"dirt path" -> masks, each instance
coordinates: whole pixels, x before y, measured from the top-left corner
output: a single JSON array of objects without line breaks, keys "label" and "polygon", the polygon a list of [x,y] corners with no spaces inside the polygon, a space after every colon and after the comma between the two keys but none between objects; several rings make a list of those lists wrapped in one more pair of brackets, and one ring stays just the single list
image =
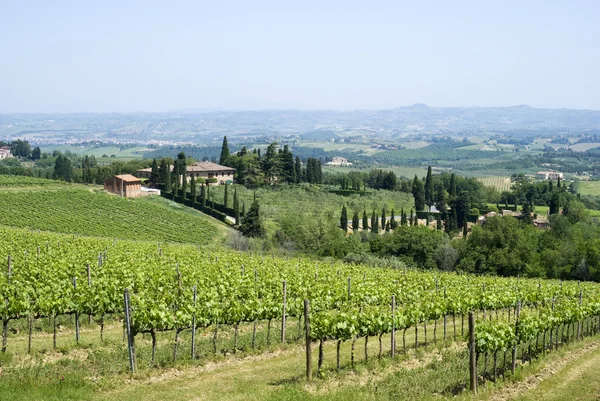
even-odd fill
[{"label": "dirt path", "polygon": [[[538,372],[530,376],[523,381],[514,383],[506,386],[498,393],[488,398],[489,401],[528,400],[546,399],[557,394],[556,390],[562,388],[566,388],[581,378],[582,374],[592,369],[593,371],[600,362],[600,342],[596,341],[580,349],[569,352],[568,354],[555,362],[549,364]],[[540,398],[539,392],[546,394]],[[598,399],[597,395],[592,399]],[[563,399],[561,398],[551,398],[554,399]],[[548,389],[541,388],[548,387]]]}]

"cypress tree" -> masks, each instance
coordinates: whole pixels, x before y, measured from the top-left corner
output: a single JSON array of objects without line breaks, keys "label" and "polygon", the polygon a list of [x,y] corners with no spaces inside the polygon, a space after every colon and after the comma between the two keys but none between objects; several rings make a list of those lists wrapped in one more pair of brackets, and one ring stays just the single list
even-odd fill
[{"label": "cypress tree", "polygon": [[345,234],[347,231],[348,227],[348,223],[347,210],[345,206],[345,204],[342,208],[340,220],[340,226],[344,232]]},{"label": "cypress tree", "polygon": [[185,199],[187,195],[187,178],[185,172],[182,176],[182,183],[181,187],[182,191],[182,198]]},{"label": "cypress tree", "polygon": [[441,214],[438,214],[436,228],[438,230],[442,230],[442,225]]},{"label": "cypress tree", "polygon": [[227,138],[228,137],[224,136],[222,146],[219,162],[220,165],[225,165],[225,164],[230,156],[230,151],[229,151]]},{"label": "cypress tree", "polygon": [[401,226],[406,226],[407,224],[407,216],[402,207],[401,212],[401,217],[400,215],[401,220],[400,222]]},{"label": "cypress tree", "polygon": [[466,218],[463,222],[463,237],[466,238],[467,238],[468,228],[467,221]]},{"label": "cypress tree", "polygon": [[177,192],[180,186],[180,179],[179,164],[177,163],[174,164],[173,177],[173,182],[175,191],[174,195],[178,195],[178,193]]},{"label": "cypress tree", "polygon": [[224,205],[227,209],[229,203],[228,200],[228,186],[229,185],[225,184],[224,193]]},{"label": "cypress tree", "polygon": [[359,228],[359,217],[358,212],[355,211],[353,215],[352,222],[352,228],[353,232],[357,232]]},{"label": "cypress tree", "polygon": [[411,209],[410,213],[409,222],[409,226],[413,226],[413,209]]},{"label": "cypress tree", "polygon": [[549,215],[558,214],[560,209],[560,198],[557,192],[553,192],[550,199],[549,208]]},{"label": "cypress tree", "polygon": [[169,173],[169,167],[165,159],[162,159],[158,170],[158,179],[156,183],[166,188],[166,184],[167,178],[170,174]]},{"label": "cypress tree", "polygon": [[151,170],[150,181],[155,185],[157,185],[159,182],[159,171],[158,164],[156,159],[153,159],[152,165],[151,166]]},{"label": "cypress tree", "polygon": [[422,181],[415,175],[413,182],[412,189],[412,193],[414,198],[415,206],[416,211],[422,211],[425,207],[425,196],[424,185]]},{"label": "cypress tree", "polygon": [[453,174],[452,172],[450,179],[450,187],[448,191],[452,201],[453,199],[457,196],[456,179],[454,172]]},{"label": "cypress tree", "polygon": [[366,215],[366,210],[365,208],[363,212],[362,223],[362,228],[365,233],[368,229],[369,228],[367,214]]},{"label": "cypress tree", "polygon": [[242,223],[239,228],[242,233],[246,236],[251,237],[260,237],[264,236],[265,231],[260,220],[260,208],[258,202],[254,201],[251,206],[246,216],[242,219]]},{"label": "cypress tree", "polygon": [[296,183],[298,183],[302,181],[302,170],[301,161],[299,156],[296,156],[295,161],[294,170],[295,168],[295,175]]},{"label": "cypress tree", "polygon": [[431,207],[434,203],[434,188],[432,176],[432,170],[431,166],[428,166],[427,174],[426,176],[424,192],[425,198],[425,202],[428,206],[431,211]]},{"label": "cypress tree", "polygon": [[235,225],[239,225],[240,223],[240,215],[239,204],[239,200],[237,196],[237,187],[235,187],[234,190],[234,209]]},{"label": "cypress tree", "polygon": [[166,162],[165,161],[166,167],[165,171],[164,184],[164,190],[167,192],[171,192],[172,188],[171,180],[171,176],[170,165],[166,164]]},{"label": "cypress tree", "polygon": [[197,199],[196,200],[197,194],[197,190],[196,181],[194,175],[192,175],[190,183],[190,198],[192,201],[192,203],[195,203]]},{"label": "cypress tree", "polygon": [[242,217],[246,215],[245,204],[245,202],[242,202],[242,206],[241,215]]},{"label": "cypress tree", "polygon": [[201,205],[203,208],[206,207],[206,199],[207,201],[206,192],[206,188],[204,184],[202,184],[201,188],[201,192],[200,196],[201,200]]},{"label": "cypress tree", "polygon": [[385,230],[386,226],[386,218],[385,207],[382,208],[381,226],[382,230]]},{"label": "cypress tree", "polygon": [[392,208],[391,212],[390,223],[390,227],[393,231],[394,230],[397,228],[397,222],[395,220],[394,211]]},{"label": "cypress tree", "polygon": [[379,227],[378,218],[375,212],[375,210],[373,210],[371,220],[371,232],[374,233],[378,233],[379,231]]},{"label": "cypress tree", "polygon": [[[529,225],[533,224],[533,218],[531,214],[531,208],[530,204],[527,201],[523,204],[522,209],[522,219],[521,221],[525,224]],[[563,213],[564,215],[564,211],[563,209]]]},{"label": "cypress tree", "polygon": [[450,221],[450,231],[455,232],[453,231],[458,231],[458,220],[457,213],[455,209],[453,209]]},{"label": "cypress tree", "polygon": [[450,226],[448,214],[447,213],[445,218],[444,225],[444,229],[447,234],[450,234],[451,231]]}]

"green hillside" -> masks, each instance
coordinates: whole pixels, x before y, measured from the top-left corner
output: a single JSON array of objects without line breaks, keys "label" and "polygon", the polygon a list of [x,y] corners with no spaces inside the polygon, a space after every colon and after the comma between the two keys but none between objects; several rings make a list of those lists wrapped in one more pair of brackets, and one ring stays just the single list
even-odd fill
[{"label": "green hillside", "polygon": [[[217,232],[216,223],[209,218],[197,212],[173,206],[165,199],[140,198],[136,199],[125,199],[112,195],[90,191],[82,188],[53,186],[53,181],[37,179],[22,181],[22,191],[13,187],[9,190],[1,190],[4,177],[0,181],[0,225],[30,228],[64,233],[127,239],[195,243],[204,244],[211,240]],[[46,182],[50,188],[45,188]],[[24,185],[28,183],[33,186]]]}]

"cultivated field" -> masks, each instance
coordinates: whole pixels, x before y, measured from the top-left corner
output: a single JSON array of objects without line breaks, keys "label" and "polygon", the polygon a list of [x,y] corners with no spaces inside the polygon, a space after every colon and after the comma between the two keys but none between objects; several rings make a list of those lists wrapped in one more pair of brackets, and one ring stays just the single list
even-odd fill
[{"label": "cultivated field", "polygon": [[482,177],[477,179],[484,185],[490,187],[496,188],[500,192],[506,191],[510,191],[511,181],[510,177],[506,176],[494,176],[490,177]]},{"label": "cultivated field", "polygon": [[590,149],[596,148],[600,147],[600,143],[578,143],[570,146],[570,147],[573,151],[584,152]]},{"label": "cultivated field", "polygon": [[[182,207],[178,210],[168,205],[169,201],[163,198],[157,199],[142,198],[134,199],[126,199],[103,193],[97,193],[77,188],[46,189],[42,186],[40,190],[29,189],[21,190],[0,191],[0,225],[22,227],[66,233],[96,236],[104,236],[124,239],[187,242],[204,244],[211,240],[217,232],[214,220],[197,212]],[[39,181],[35,180],[31,182],[38,186]]]},{"label": "cultivated field", "polygon": [[596,196],[600,195],[600,181],[579,181],[577,185],[577,190],[579,194],[584,195],[592,195]]}]

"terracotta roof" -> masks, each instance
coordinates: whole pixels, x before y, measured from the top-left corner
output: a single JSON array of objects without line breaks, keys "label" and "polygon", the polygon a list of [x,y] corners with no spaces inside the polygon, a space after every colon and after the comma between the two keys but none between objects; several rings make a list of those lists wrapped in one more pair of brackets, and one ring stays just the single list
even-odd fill
[{"label": "terracotta roof", "polygon": [[126,182],[141,182],[140,179],[130,174],[125,174],[123,175],[118,175],[114,177],[117,178],[118,178]]},{"label": "terracotta roof", "polygon": [[206,172],[219,171],[235,171],[235,169],[230,167],[219,165],[215,163],[209,162],[197,162],[187,167],[187,172],[201,172],[208,171]]}]

